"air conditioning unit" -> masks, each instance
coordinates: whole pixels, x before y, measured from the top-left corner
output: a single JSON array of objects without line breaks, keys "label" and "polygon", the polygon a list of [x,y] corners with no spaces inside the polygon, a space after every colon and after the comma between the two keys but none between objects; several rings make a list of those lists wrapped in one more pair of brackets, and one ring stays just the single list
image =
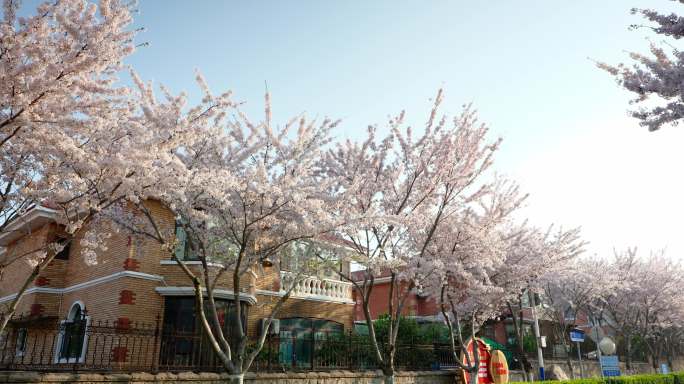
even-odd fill
[{"label": "air conditioning unit", "polygon": [[[280,326],[279,319],[272,319],[271,322],[268,332],[269,335],[278,335],[280,332]],[[259,323],[259,334],[261,335],[265,331],[266,325],[268,318],[262,318]]]}]

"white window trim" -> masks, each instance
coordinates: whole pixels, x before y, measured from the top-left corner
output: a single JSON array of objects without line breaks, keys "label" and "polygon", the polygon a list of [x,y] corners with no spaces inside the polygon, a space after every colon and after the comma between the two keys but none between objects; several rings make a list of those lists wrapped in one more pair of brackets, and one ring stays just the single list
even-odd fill
[{"label": "white window trim", "polygon": [[[160,261],[160,265],[178,265],[178,262],[174,259],[165,259],[167,260],[162,260]],[[189,260],[187,261],[183,260],[183,264],[186,265],[202,265],[202,262],[198,260]],[[222,268],[224,264],[209,262],[208,261],[207,266],[212,267],[218,268]]]},{"label": "white window trim", "polygon": [[[30,288],[23,294],[28,295],[34,293],[59,294],[63,294],[73,292],[101,284],[117,280],[123,278],[134,278],[160,282],[164,280],[164,276],[154,275],[133,271],[121,271],[113,274],[101,277],[81,283],[66,288],[32,287]],[[12,300],[16,298],[17,293],[6,296],[0,298],[0,304]]]},{"label": "white window trim", "polygon": [[[60,321],[60,330],[58,334],[57,342],[55,347],[54,364],[80,364],[85,362],[89,336],[87,331],[91,321],[90,316],[85,316],[85,324],[83,343],[80,355],[78,358],[61,358],[60,356],[63,338],[65,331],[64,323],[73,322],[73,320],[64,320]],[[69,315],[75,305],[80,305],[81,311],[85,311],[85,305],[80,301],[75,301],[72,305],[69,311]]]},{"label": "white window trim", "polygon": [[[162,296],[195,296],[195,291],[194,287],[182,286],[165,286],[163,287],[156,287],[155,291]],[[213,293],[215,298],[232,300],[234,297],[234,291],[225,289],[214,289]],[[250,294],[239,292],[239,300],[246,302],[251,305],[254,305],[258,302],[255,296]],[[206,295],[206,289],[203,289],[204,294]]]}]

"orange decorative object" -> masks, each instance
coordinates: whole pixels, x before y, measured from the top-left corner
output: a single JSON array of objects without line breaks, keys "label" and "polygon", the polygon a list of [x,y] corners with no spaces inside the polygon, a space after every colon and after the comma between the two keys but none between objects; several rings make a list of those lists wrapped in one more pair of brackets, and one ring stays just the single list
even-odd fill
[{"label": "orange decorative object", "polygon": [[498,350],[491,351],[491,354],[489,368],[489,373],[492,378],[494,384],[505,384],[509,382],[509,370],[506,357],[502,351]]},{"label": "orange decorative object", "polygon": [[[478,384],[493,384],[494,380],[490,374],[489,365],[491,357],[490,347],[482,340],[478,338],[475,338],[478,348],[479,365],[478,370]],[[475,357],[473,352],[474,345],[472,338],[467,341],[466,348],[469,359],[466,357],[465,353],[461,352],[461,360],[463,364],[467,366],[469,361],[473,364]],[[470,383],[470,373],[464,370],[462,370],[464,382],[468,384]]]}]

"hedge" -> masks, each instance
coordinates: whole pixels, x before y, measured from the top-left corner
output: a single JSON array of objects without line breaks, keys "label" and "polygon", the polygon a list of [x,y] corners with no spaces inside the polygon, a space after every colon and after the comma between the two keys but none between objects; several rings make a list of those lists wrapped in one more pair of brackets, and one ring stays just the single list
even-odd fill
[{"label": "hedge", "polygon": [[612,377],[581,379],[558,381],[544,381],[545,384],[684,384],[684,372],[674,372],[676,373],[664,374],[652,374],[636,375]]}]

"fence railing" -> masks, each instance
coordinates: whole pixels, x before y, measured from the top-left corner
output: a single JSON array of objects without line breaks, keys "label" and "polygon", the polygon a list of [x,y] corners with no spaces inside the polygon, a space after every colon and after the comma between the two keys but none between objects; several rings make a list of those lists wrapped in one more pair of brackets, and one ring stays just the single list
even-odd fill
[{"label": "fence railing", "polygon": [[[126,372],[131,371],[219,371],[223,369],[204,333],[165,331],[158,324],[123,324],[95,321],[85,318],[77,321],[51,321],[38,324],[12,324],[0,338],[0,370],[60,371],[65,370]],[[286,336],[274,335],[268,337],[251,370],[258,371],[322,371],[336,369],[361,370],[378,368],[375,354],[367,336],[348,333],[330,333],[294,332]],[[398,345],[395,359],[397,368],[407,370],[429,370],[449,368],[456,366],[449,344],[443,343],[416,342]],[[253,341],[247,348],[255,347]]]},{"label": "fence railing", "polygon": [[[572,362],[578,360],[578,355],[576,343],[568,344],[569,350],[566,350],[566,346],[559,344],[547,344],[547,346],[542,349],[544,359],[555,360],[563,360],[570,359]],[[580,352],[583,360],[594,361],[598,361],[598,355],[596,351],[597,347],[594,343],[583,345],[582,344]],[[632,351],[632,362],[647,362],[647,356],[641,351]],[[619,348],[616,351],[619,361],[623,362],[627,360],[626,351]],[[538,359],[537,349],[525,351],[526,356],[530,359]],[[517,354],[517,348],[513,346],[508,347]]]}]

